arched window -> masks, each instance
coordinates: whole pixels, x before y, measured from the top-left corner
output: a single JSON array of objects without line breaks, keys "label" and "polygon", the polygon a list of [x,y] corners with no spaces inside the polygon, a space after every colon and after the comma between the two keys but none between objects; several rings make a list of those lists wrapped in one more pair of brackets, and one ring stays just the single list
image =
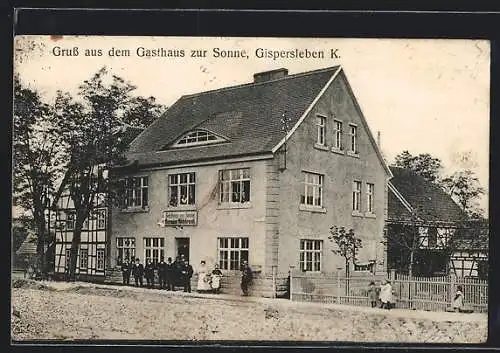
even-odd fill
[{"label": "arched window", "polygon": [[204,130],[194,130],[184,135],[173,144],[172,147],[183,147],[208,144],[221,142],[225,142],[226,140],[208,131]]}]

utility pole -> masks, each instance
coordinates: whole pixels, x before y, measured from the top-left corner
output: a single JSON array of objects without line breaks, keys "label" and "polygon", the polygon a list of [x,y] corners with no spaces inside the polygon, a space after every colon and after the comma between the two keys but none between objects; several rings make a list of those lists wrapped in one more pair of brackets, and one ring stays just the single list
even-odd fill
[{"label": "utility pole", "polygon": [[283,166],[282,170],[286,169],[286,161],[287,147],[287,143],[288,135],[290,128],[289,123],[290,125],[290,119],[287,115],[285,110],[282,115],[280,120],[281,126],[281,131],[283,131],[285,135],[284,146],[283,153],[284,157]]}]

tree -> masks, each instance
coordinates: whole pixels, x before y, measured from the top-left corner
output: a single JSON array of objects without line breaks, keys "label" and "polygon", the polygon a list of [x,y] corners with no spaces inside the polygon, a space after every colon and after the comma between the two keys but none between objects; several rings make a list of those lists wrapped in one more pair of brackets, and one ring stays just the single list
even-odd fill
[{"label": "tree", "polygon": [[68,162],[66,166],[64,178],[59,188],[58,196],[66,189],[72,201],[75,211],[75,222],[71,247],[69,274],[69,279],[74,281],[76,273],[76,263],[83,225],[85,221],[96,207],[109,206],[114,200],[114,189],[116,185],[112,179],[108,178],[105,171],[124,162],[126,150],[130,141],[126,138],[124,126],[139,126],[143,128],[155,118],[152,114],[158,114],[162,106],[154,104],[154,98],[137,98],[130,94],[137,88],[120,77],[111,74],[104,66],[90,80],[86,80],[79,88],[77,96],[78,100],[67,93],[58,92],[56,100],[56,114],[58,118],[59,133],[68,153]]},{"label": "tree", "polygon": [[[409,276],[413,276],[414,272],[415,256],[418,251],[420,246],[419,231],[418,225],[416,223],[416,213],[412,217],[412,222],[407,223],[393,224],[388,225],[387,233],[386,233],[384,241],[387,247],[388,262],[394,261],[395,254],[399,255],[404,259],[403,263],[399,263],[399,269],[403,270],[407,269]],[[396,263],[391,263],[393,267]]]},{"label": "tree", "polygon": [[350,262],[354,262],[356,260],[358,251],[362,246],[362,240],[355,235],[353,228],[348,231],[343,227],[332,226],[330,229],[330,234],[328,237],[328,239],[336,244],[337,248],[332,250],[333,253],[340,256],[344,258],[345,262],[346,277],[349,277]]},{"label": "tree", "polygon": [[39,269],[44,270],[44,249],[47,238],[47,226],[46,213],[50,207],[52,198],[56,190],[56,181],[61,177],[64,156],[64,152],[61,147],[56,129],[52,107],[42,101],[38,92],[22,85],[17,75],[14,79],[13,147],[13,193],[19,206],[31,211],[37,239],[37,261]]},{"label": "tree", "polygon": [[472,218],[478,218],[482,215],[482,210],[478,208],[476,202],[479,197],[485,193],[485,191],[480,185],[479,181],[474,172],[468,169],[461,170],[454,173],[450,176],[442,180],[442,184],[444,189],[458,204],[462,209],[465,212]]},{"label": "tree", "polygon": [[404,151],[395,157],[395,166],[396,166],[412,170],[417,174],[432,182],[439,183],[439,179],[442,168],[442,163],[440,159],[433,157],[428,153],[420,154],[416,156],[411,155],[408,151]]}]

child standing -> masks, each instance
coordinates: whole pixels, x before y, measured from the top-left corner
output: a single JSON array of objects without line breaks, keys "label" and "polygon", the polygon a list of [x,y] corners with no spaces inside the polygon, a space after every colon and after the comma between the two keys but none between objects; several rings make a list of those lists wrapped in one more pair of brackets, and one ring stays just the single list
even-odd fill
[{"label": "child standing", "polygon": [[462,310],[463,306],[464,296],[462,290],[462,286],[457,286],[457,291],[454,298],[453,303],[453,307],[455,311],[455,312],[459,312]]},{"label": "child standing", "polygon": [[369,285],[368,292],[368,297],[371,304],[372,309],[373,308],[377,306],[377,302],[378,296],[377,289],[374,282],[372,280]]}]

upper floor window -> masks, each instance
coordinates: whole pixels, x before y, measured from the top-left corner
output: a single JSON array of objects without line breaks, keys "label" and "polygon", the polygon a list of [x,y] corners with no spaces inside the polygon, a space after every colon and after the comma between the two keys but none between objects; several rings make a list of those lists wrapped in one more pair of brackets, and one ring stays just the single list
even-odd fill
[{"label": "upper floor window", "polygon": [[357,147],[358,142],[357,139],[358,129],[356,125],[350,124],[350,152],[357,154],[358,152],[358,145]]},{"label": "upper floor window", "polygon": [[367,183],[367,212],[372,213],[374,212],[374,184],[370,183]]},{"label": "upper floor window", "polygon": [[125,188],[126,192],[125,203],[125,208],[144,208],[148,206],[148,177],[131,177],[126,179],[125,180]]},{"label": "upper floor window", "polygon": [[304,172],[304,186],[303,191],[301,197],[301,204],[312,206],[322,207],[322,203],[323,199],[322,195],[323,189],[323,183],[324,175],[319,174]]},{"label": "upper floor window", "polygon": [[207,131],[203,130],[196,130],[186,134],[180,138],[177,142],[172,145],[172,147],[183,147],[197,145],[213,143],[219,142],[223,142],[225,140],[220,137]]},{"label": "upper floor window", "polygon": [[76,214],[76,212],[71,210],[72,211],[66,211],[66,230],[74,230],[75,226]]},{"label": "upper floor window", "polygon": [[316,144],[323,146],[326,144],[326,127],[325,129],[326,122],[326,118],[321,116],[317,116],[316,118],[317,138]]},{"label": "upper floor window", "polygon": [[361,182],[359,181],[355,181],[353,182],[352,201],[352,207],[353,211],[360,211],[361,188]]},{"label": "upper floor window", "polygon": [[342,150],[343,149],[342,138],[343,131],[342,126],[342,122],[338,120],[335,120],[334,123],[334,145],[333,147],[338,150]]},{"label": "upper floor window", "polygon": [[193,172],[191,173],[185,173],[175,174],[169,175],[169,206],[176,207],[182,205],[195,205],[195,173]]},{"label": "upper floor window", "polygon": [[219,172],[220,184],[220,203],[244,203],[250,201],[250,169],[248,168],[224,170]]}]

